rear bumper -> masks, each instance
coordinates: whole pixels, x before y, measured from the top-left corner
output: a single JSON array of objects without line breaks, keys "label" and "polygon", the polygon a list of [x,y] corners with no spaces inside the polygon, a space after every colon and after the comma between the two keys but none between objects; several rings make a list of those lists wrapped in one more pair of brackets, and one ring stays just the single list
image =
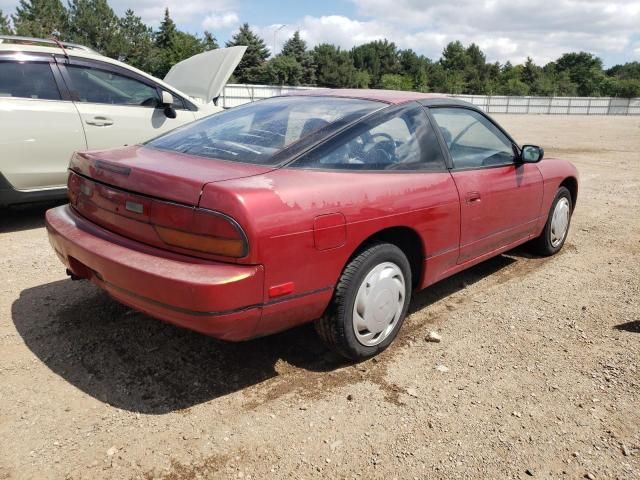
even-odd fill
[{"label": "rear bumper", "polygon": [[237,265],[218,263],[171,253],[130,240],[105,230],[86,220],[66,205],[46,211],[46,225],[50,242],[60,259],[75,276],[89,279],[119,301],[152,316],[174,324],[225,340],[237,341],[254,337],[262,311],[264,271],[261,265]]}]

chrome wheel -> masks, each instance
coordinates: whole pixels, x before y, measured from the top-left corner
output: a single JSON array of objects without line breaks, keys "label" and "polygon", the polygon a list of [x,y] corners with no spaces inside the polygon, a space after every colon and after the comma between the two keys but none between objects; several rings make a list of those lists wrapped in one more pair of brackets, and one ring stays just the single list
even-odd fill
[{"label": "chrome wheel", "polygon": [[567,234],[570,217],[570,204],[568,199],[562,196],[558,201],[556,205],[552,216],[550,232],[550,240],[551,244],[554,248],[561,244]]},{"label": "chrome wheel", "polygon": [[392,333],[402,315],[406,295],[405,278],[399,266],[391,262],[385,262],[376,266],[366,275],[357,292],[353,310],[353,326],[356,338],[363,346],[374,346],[380,344]]}]

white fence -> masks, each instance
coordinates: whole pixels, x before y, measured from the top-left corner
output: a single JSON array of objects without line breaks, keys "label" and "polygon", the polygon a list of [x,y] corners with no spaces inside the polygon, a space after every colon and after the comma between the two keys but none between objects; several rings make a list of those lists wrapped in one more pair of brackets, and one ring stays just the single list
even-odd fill
[{"label": "white fence", "polygon": [[[462,95],[450,95],[453,97],[462,99],[472,103],[488,113],[531,114],[583,115],[640,115],[640,98],[588,97],[533,97]],[[218,103],[225,108],[229,108],[253,101],[274,96],[290,93],[299,90],[311,89],[316,87],[275,86],[239,84],[227,84]]]},{"label": "white fence", "polygon": [[453,96],[472,103],[488,113],[539,114],[578,115],[640,115],[640,98],[590,97],[528,97],[458,95]]},{"label": "white fence", "polygon": [[317,87],[274,86],[264,85],[235,84],[228,84],[224,87],[222,95],[217,104],[225,108],[229,108],[257,100],[285,94],[293,92],[297,90],[307,90],[317,88]]}]

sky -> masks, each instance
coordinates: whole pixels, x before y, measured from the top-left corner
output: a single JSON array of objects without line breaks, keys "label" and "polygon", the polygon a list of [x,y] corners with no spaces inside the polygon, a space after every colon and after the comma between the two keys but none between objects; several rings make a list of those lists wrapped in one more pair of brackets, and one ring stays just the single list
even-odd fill
[{"label": "sky", "polygon": [[[433,59],[438,59],[444,46],[450,41],[459,40],[466,45],[474,42],[480,46],[490,61],[521,63],[530,55],[537,64],[544,64],[569,51],[587,51],[598,55],[607,67],[620,63],[640,60],[640,0],[405,0],[279,0],[108,0],[116,13],[121,14],[130,7],[149,24],[157,27],[166,6],[180,28],[193,33],[209,30],[223,43],[230,38],[241,23],[247,22],[263,37],[269,48],[278,52],[286,39],[297,29],[311,47],[319,43],[332,43],[347,49],[369,41],[386,38],[401,48],[410,48]],[[18,0],[0,0],[0,9],[11,14]]]}]

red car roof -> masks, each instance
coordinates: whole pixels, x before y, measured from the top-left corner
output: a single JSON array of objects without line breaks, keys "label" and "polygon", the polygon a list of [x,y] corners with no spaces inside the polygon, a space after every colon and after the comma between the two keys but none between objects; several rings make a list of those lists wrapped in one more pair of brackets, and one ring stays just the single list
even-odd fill
[{"label": "red car roof", "polygon": [[434,93],[424,93],[408,91],[400,91],[376,89],[316,89],[312,90],[301,90],[288,93],[288,95],[321,96],[328,96],[352,98],[379,101],[392,104],[398,104],[414,100],[419,100],[429,98],[445,98],[446,95]]}]

